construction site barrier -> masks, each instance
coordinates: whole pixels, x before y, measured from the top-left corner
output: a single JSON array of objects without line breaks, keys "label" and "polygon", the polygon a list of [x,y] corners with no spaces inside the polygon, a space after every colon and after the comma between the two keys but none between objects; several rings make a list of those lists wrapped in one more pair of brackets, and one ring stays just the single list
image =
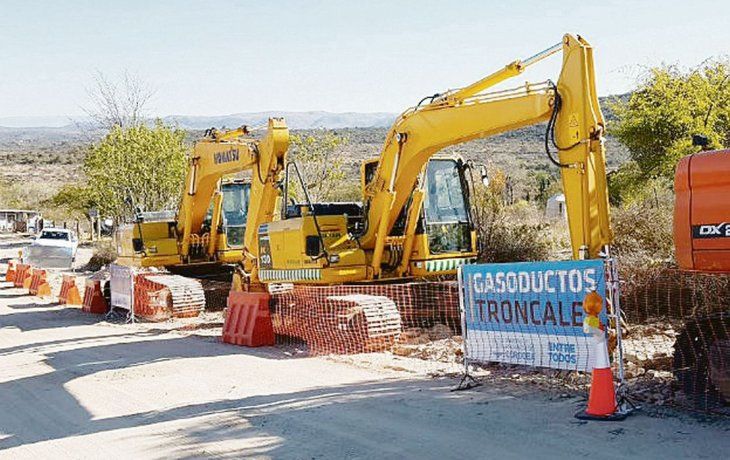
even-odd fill
[{"label": "construction site barrier", "polygon": [[162,274],[145,273],[134,276],[134,315],[153,321],[167,320],[172,317],[178,318],[197,317],[205,308],[205,295],[201,283],[197,280],[171,274]]},{"label": "construction site barrier", "polygon": [[45,270],[41,269],[33,269],[28,288],[29,294],[41,297],[45,297],[51,294],[49,285],[46,278],[47,274]]},{"label": "construction site barrier", "polygon": [[63,275],[63,279],[60,291],[58,297],[59,304],[77,305],[81,305],[82,303],[79,290],[76,284],[76,278],[71,275]]},{"label": "construction site barrier", "polygon": [[[337,309],[326,309],[327,299],[358,294],[384,296],[394,301],[401,316],[402,330],[392,348],[384,340],[382,349],[390,352],[384,359],[393,359],[406,368],[412,365],[432,375],[452,375],[464,371],[464,339],[473,347],[467,357],[475,379],[486,383],[513,380],[568,392],[583,391],[589,396],[593,363],[579,356],[592,354],[587,343],[582,346],[560,345],[565,341],[558,332],[576,323],[576,338],[585,335],[582,326],[585,313],[580,304],[551,302],[547,308],[544,276],[542,280],[543,292],[536,298],[541,304],[526,303],[529,286],[519,287],[528,281],[518,273],[516,289],[513,276],[504,281],[525,297],[516,305],[480,303],[468,311],[470,324],[498,322],[516,329],[510,338],[495,326],[465,337],[461,322],[458,284],[453,281],[324,286],[270,284],[272,321],[277,343],[295,347],[297,351],[321,354],[327,351],[342,354],[364,347],[347,341],[337,330]],[[660,266],[620,266],[620,306],[626,325],[621,328],[625,384],[616,386],[617,404],[625,395],[644,405],[675,406],[730,416],[730,275],[683,272],[668,264]],[[617,382],[621,382],[617,330],[610,319],[607,346],[613,359],[611,369]],[[541,336],[548,337],[547,351],[563,370],[528,365],[545,347],[540,347]],[[527,353],[499,354],[499,363],[489,359],[487,351],[518,346],[517,333],[524,337],[521,343],[536,346]],[[609,396],[613,393],[599,384],[609,382],[598,379],[596,390],[598,395]],[[617,288],[619,276],[612,273],[606,291]],[[560,289],[560,276],[550,280],[550,289]],[[481,352],[485,360],[475,363],[471,352]],[[576,276],[566,274],[566,285],[578,282]],[[477,283],[480,290],[488,289],[483,276]],[[352,342],[361,341],[363,335],[350,333]],[[612,406],[612,399],[592,399]]]},{"label": "construction site barrier", "polygon": [[86,281],[83,301],[82,310],[89,313],[98,314],[104,314],[108,312],[109,308],[108,303],[104,297],[100,280],[92,280],[90,279]]},{"label": "construction site barrier", "polygon": [[5,281],[8,282],[13,282],[15,278],[15,266],[16,262],[11,260],[8,264],[7,270],[5,276]]},{"label": "construction site barrier", "polygon": [[30,283],[28,289],[30,295],[36,295],[38,291],[39,286],[45,278],[46,274],[45,270],[41,269],[32,269],[31,272]]},{"label": "construction site barrier", "polygon": [[[403,314],[409,312],[408,303],[399,304],[398,300],[411,296],[413,285],[401,285],[399,290],[388,289],[394,296],[382,295],[386,289],[377,290],[351,285],[322,287],[316,286],[296,286],[288,291],[282,290],[273,294],[272,310],[274,330],[279,335],[304,341],[311,355],[334,354],[347,354],[389,350],[396,344],[403,331]],[[420,322],[413,316],[413,322]]]},{"label": "construction site barrier", "polygon": [[19,288],[23,287],[25,280],[31,276],[31,266],[27,264],[17,264],[16,269],[15,277],[13,283],[14,287]]},{"label": "construction site barrier", "polygon": [[227,313],[223,328],[222,341],[231,344],[253,347],[275,345],[275,337],[269,307],[270,295],[267,293],[234,291],[230,293],[227,303]]},{"label": "construction site barrier", "polygon": [[[601,301],[606,303],[607,292],[604,260],[595,260],[498,264],[476,264],[463,267],[463,316],[466,363],[476,362],[481,363],[497,362],[585,372],[591,371],[597,348],[593,346],[593,337],[584,330],[583,321],[587,314],[584,310],[584,296],[594,291],[600,294]],[[609,312],[602,305],[601,316],[595,320],[607,325]]]}]

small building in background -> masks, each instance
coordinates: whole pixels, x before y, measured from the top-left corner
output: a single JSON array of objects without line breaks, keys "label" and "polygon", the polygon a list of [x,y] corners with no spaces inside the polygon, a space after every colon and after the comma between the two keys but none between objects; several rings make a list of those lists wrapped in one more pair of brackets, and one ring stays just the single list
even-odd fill
[{"label": "small building in background", "polygon": [[554,220],[561,220],[559,219],[567,220],[567,210],[565,204],[565,195],[561,193],[552,196],[547,200],[546,209],[546,218]]},{"label": "small building in background", "polygon": [[34,233],[39,230],[38,225],[42,220],[39,212],[30,210],[4,209],[0,209],[0,232]]}]

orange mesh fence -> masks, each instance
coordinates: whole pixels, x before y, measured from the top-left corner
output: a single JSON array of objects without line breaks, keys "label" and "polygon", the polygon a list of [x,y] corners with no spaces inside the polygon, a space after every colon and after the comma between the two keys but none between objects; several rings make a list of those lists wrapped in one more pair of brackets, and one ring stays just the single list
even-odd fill
[{"label": "orange mesh fence", "polygon": [[622,305],[627,325],[624,342],[627,377],[630,385],[634,385],[639,396],[650,402],[661,404],[672,403],[705,411],[730,413],[730,274],[712,274],[685,272],[671,268],[661,267],[641,270],[624,270],[622,289]]},{"label": "orange mesh fence", "polygon": [[[346,354],[376,351],[393,351],[396,345],[422,344],[429,341],[433,330],[439,330],[441,338],[449,338],[459,334],[460,325],[458,287],[455,281],[441,282],[419,282],[400,284],[280,287],[272,289],[271,307],[274,330],[282,343],[306,343],[311,354]],[[399,348],[400,353],[407,354],[406,350]]]},{"label": "orange mesh fence", "polygon": [[[667,268],[643,271],[622,270],[621,298],[626,391],[641,402],[657,405],[676,405],[703,411],[728,413],[730,393],[730,275],[691,274]],[[463,364],[460,311],[457,282],[452,281],[371,285],[311,286],[276,285],[271,287],[271,317],[279,344],[305,346],[310,354],[346,354],[366,352],[385,352],[390,356],[418,358],[436,371],[445,369],[442,363]],[[540,385],[547,381],[587,390],[590,381],[589,375],[572,369],[543,369],[507,364],[487,363],[482,365],[492,375],[519,376],[518,380],[529,381],[532,375]],[[618,376],[615,333],[610,335],[608,344],[612,354],[614,372]],[[464,367],[445,367],[450,372]]]}]

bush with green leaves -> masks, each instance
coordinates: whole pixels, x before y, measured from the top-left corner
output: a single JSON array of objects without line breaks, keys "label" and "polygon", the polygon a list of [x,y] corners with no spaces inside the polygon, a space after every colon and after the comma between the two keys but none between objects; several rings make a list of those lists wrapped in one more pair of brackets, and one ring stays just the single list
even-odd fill
[{"label": "bush with green leaves", "polygon": [[88,180],[85,190],[89,199],[95,204],[101,215],[120,219],[131,216],[134,211],[129,205],[129,200],[144,211],[152,211],[177,208],[187,165],[187,149],[184,143],[185,131],[164,125],[160,120],[152,126],[140,125],[124,128],[115,125],[99,143],[92,146],[85,157],[83,168]]},{"label": "bush with green leaves", "polygon": [[674,256],[673,229],[673,192],[666,186],[658,186],[654,188],[650,185],[646,185],[641,199],[612,209],[611,221],[614,234],[614,240],[613,249],[620,259],[622,264],[628,267],[648,267],[672,262]]},{"label": "bush with green leaves", "polygon": [[675,66],[666,66],[651,69],[647,77],[626,101],[616,100],[610,105],[619,121],[611,131],[630,151],[632,161],[624,164],[611,177],[612,198],[615,203],[630,199],[650,181],[657,178],[671,181],[679,159],[698,150],[692,143],[692,136],[696,134],[707,136],[710,148],[722,148],[730,144],[730,66],[729,62],[714,61],[705,63],[686,72]]},{"label": "bush with green leaves", "polygon": [[[305,182],[309,195],[313,202],[349,200],[360,199],[359,178],[350,178],[345,167],[345,158],[341,151],[348,142],[348,138],[327,130],[323,131],[304,135],[292,134],[290,140],[290,157],[296,161]],[[293,195],[301,202],[304,198],[296,178],[291,177],[289,185]]]},{"label": "bush with green leaves", "polygon": [[563,224],[546,222],[543,209],[537,203],[520,200],[513,204],[508,204],[507,179],[503,171],[495,170],[490,173],[490,182],[487,187],[477,186],[472,197],[475,223],[480,250],[479,259],[484,262],[509,262],[546,260],[569,257],[569,242],[567,236],[567,226]]}]

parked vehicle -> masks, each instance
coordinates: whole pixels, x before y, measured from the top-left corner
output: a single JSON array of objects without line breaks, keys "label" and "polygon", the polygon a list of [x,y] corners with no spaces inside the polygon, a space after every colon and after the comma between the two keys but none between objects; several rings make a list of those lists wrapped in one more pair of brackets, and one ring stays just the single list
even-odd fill
[{"label": "parked vehicle", "polygon": [[41,232],[30,245],[23,249],[22,257],[24,262],[40,268],[70,268],[75,260],[78,244],[78,239],[74,232],[70,230],[61,228],[45,228]]}]

